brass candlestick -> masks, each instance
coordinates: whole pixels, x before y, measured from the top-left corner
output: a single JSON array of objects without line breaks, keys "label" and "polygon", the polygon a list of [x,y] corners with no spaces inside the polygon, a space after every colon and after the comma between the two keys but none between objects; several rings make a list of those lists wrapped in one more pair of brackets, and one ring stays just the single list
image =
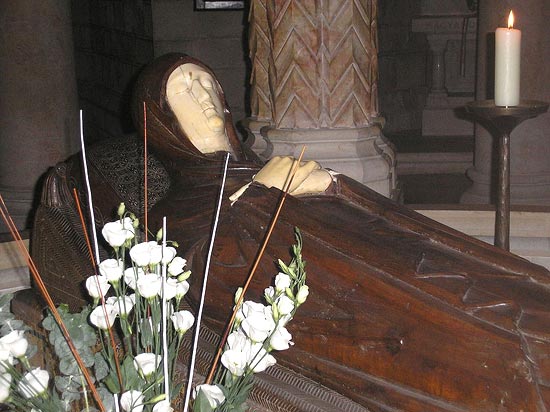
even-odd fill
[{"label": "brass candlestick", "polygon": [[494,100],[484,100],[471,102],[466,104],[466,111],[479,119],[482,124],[486,122],[491,133],[495,132],[494,137],[499,137],[498,194],[496,208],[495,235],[495,245],[508,251],[509,249],[510,225],[510,136],[515,127],[525,120],[536,116],[547,111],[548,107],[548,103],[538,101],[526,100],[522,100],[518,106],[508,107],[495,106]]}]

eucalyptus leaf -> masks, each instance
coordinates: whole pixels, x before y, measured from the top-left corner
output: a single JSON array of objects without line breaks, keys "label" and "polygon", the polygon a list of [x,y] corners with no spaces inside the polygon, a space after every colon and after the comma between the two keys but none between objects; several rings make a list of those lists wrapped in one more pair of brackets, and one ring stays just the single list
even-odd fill
[{"label": "eucalyptus leaf", "polygon": [[94,370],[96,379],[100,381],[104,379],[109,373],[109,367],[102,354],[102,353],[99,352],[94,355]]},{"label": "eucalyptus leaf", "polygon": [[80,371],[78,364],[73,360],[75,359],[68,358],[64,358],[60,360],[59,364],[59,368],[60,372],[66,375],[77,375],[81,372]]}]

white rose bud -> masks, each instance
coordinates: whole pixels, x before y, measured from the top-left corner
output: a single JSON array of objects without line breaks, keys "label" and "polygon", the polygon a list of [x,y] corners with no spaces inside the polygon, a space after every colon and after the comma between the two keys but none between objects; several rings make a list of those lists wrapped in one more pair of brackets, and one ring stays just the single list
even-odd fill
[{"label": "white rose bud", "polygon": [[124,412],[142,412],[144,408],[144,401],[142,392],[134,390],[130,390],[123,393],[120,398],[120,406]]},{"label": "white rose bud", "polygon": [[144,377],[148,377],[152,375],[156,370],[161,360],[161,356],[157,355],[153,353],[144,353],[137,355],[134,359],[134,366],[139,373]]},{"label": "white rose bud", "polygon": [[146,299],[150,299],[154,298],[158,294],[161,289],[162,285],[162,278],[157,275],[152,273],[148,273],[143,275],[138,278],[137,283],[137,289],[140,295]]},{"label": "white rose bud", "polygon": [[37,396],[43,393],[47,390],[49,379],[50,379],[49,374],[47,371],[40,368],[36,368],[29,372],[24,375],[23,379],[19,381],[18,388],[19,392],[27,399]]},{"label": "white rose bud", "polygon": [[135,290],[137,286],[137,280],[141,276],[145,274],[144,270],[142,268],[130,267],[124,270],[124,281],[131,289]]},{"label": "white rose bud", "polygon": [[156,403],[153,408],[152,412],[173,412],[174,410],[171,406],[169,401],[167,400],[163,400],[161,401]]},{"label": "white rose bud", "polygon": [[291,281],[290,277],[286,274],[282,273],[279,273],[275,278],[275,288],[277,292],[281,292],[283,291],[290,286],[291,282]]},{"label": "white rose bud", "polygon": [[214,385],[202,384],[204,385],[198,385],[195,389],[195,399],[200,392],[205,396],[209,403],[212,409],[216,409],[219,406],[225,401],[225,397],[222,391],[218,386]]},{"label": "white rose bud", "polygon": [[114,283],[118,282],[123,275],[123,271],[124,263],[122,260],[112,259],[106,259],[99,264],[99,271],[101,275],[105,276],[110,283]]},{"label": "white rose bud", "polygon": [[94,275],[89,277],[88,277],[85,283],[87,290],[89,294],[94,300],[98,299],[106,294],[111,286],[106,277],[101,275]]},{"label": "white rose bud", "polygon": [[172,314],[170,318],[173,322],[174,328],[178,333],[178,334],[183,335],[193,325],[194,321],[194,317],[192,313],[188,311],[184,310],[183,311],[179,311]]},{"label": "white rose bud", "polygon": [[178,281],[176,284],[176,299],[181,299],[188,291],[190,286],[188,282],[184,280],[185,281]]},{"label": "white rose bud", "polygon": [[28,342],[24,335],[24,331],[17,330],[13,330],[7,335],[1,338],[0,339],[0,343],[3,347],[9,349],[10,355],[16,358],[20,358],[25,355],[28,347]]},{"label": "white rose bud", "polygon": [[286,295],[282,295],[277,299],[276,303],[278,311],[280,315],[287,315],[291,313],[294,309],[294,301],[287,296]]},{"label": "white rose bud", "polygon": [[121,202],[118,208],[117,213],[119,217],[122,217],[124,215],[125,211],[125,203],[123,202]]},{"label": "white rose bud", "polygon": [[296,296],[296,300],[298,304],[298,305],[303,304],[306,300],[309,294],[309,287],[306,285],[302,285],[299,290]]},{"label": "white rose bud", "polygon": [[107,304],[112,305],[116,314],[124,318],[126,318],[129,312],[133,309],[135,302],[135,293],[130,295],[125,295],[117,297],[113,296],[108,298],[106,301]]},{"label": "white rose bud", "polygon": [[275,350],[287,350],[290,346],[294,344],[291,340],[292,336],[285,327],[278,327],[271,336],[270,341],[270,346]]},{"label": "white rose bud", "polygon": [[[105,308],[101,305],[98,306],[90,313],[89,318],[90,322],[99,329],[106,330],[112,326],[117,316],[117,312],[114,306],[109,304],[105,304]],[[108,318],[104,317],[106,312],[107,317]]]},{"label": "white rose bud", "polygon": [[173,258],[173,259],[168,265],[167,270],[169,275],[175,277],[181,274],[187,262],[186,260],[178,256],[177,256]]}]

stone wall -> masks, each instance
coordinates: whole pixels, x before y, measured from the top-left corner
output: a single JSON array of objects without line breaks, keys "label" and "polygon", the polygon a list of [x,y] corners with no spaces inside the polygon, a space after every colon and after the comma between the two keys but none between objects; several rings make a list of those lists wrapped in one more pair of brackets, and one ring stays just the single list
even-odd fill
[{"label": "stone wall", "polygon": [[428,87],[429,50],[425,35],[421,33],[413,33],[411,29],[412,18],[419,14],[421,10],[421,0],[406,1],[398,0],[380,0],[379,5],[379,101],[380,113],[386,120],[385,133],[392,133],[407,130],[420,130],[422,126],[422,111],[425,105]]},{"label": "stone wall", "polygon": [[129,110],[129,103],[133,82],[142,67],[153,58],[153,36],[151,12],[151,0],[72,0],[72,8],[73,30],[77,81],[80,106],[84,112],[86,141],[90,142],[119,135],[133,131],[133,127]]},{"label": "stone wall", "polygon": [[[187,53],[201,59],[214,70],[223,86],[236,121],[243,119],[249,111],[248,86],[247,10],[217,11],[194,11],[193,0],[72,0],[73,21],[76,67],[80,104],[85,116],[86,138],[92,141],[134,131],[129,114],[129,99],[134,79],[142,67],[155,56],[174,51]],[[381,114],[386,118],[385,133],[421,129],[422,113],[429,85],[429,51],[424,34],[411,32],[411,19],[420,12],[420,1],[380,0],[379,5],[379,105]]]},{"label": "stone wall", "polygon": [[198,58],[212,68],[219,80],[224,90],[235,121],[242,120],[248,110],[245,106],[248,77],[247,63],[248,59],[247,38],[247,12],[242,10],[194,11],[193,0],[153,0],[153,12],[154,52],[156,57],[169,52],[183,52]]},{"label": "stone wall", "polygon": [[134,131],[130,115],[129,102],[134,82],[142,67],[155,57],[168,52],[184,52],[202,60],[213,69],[223,86],[236,121],[245,118],[245,96],[248,79],[245,47],[247,14],[242,10],[234,11],[194,11],[194,0],[72,0],[72,7],[77,80],[80,104],[84,112],[86,141],[94,141]]}]

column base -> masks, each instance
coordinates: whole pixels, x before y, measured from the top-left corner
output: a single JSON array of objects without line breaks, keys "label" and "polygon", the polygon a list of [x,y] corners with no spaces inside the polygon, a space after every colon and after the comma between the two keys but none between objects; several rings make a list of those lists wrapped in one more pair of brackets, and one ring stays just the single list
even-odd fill
[{"label": "column base", "polygon": [[[511,184],[510,188],[511,196],[510,203],[518,205],[548,205],[550,202],[550,174],[532,174],[528,175],[510,175]],[[492,179],[489,175],[480,172],[474,168],[467,170],[467,175],[473,182],[472,186],[461,196],[460,203],[469,204],[487,204],[495,202],[496,194],[496,178]]]},{"label": "column base", "polygon": [[276,156],[298,156],[305,144],[306,148],[305,158],[319,161],[322,166],[346,175],[366,185],[370,188],[388,197],[397,197],[395,166],[395,154],[393,150],[387,143],[378,124],[369,127],[346,129],[278,129],[272,128],[262,129],[261,135],[270,150],[260,153],[254,149],[258,155],[271,157]]}]

